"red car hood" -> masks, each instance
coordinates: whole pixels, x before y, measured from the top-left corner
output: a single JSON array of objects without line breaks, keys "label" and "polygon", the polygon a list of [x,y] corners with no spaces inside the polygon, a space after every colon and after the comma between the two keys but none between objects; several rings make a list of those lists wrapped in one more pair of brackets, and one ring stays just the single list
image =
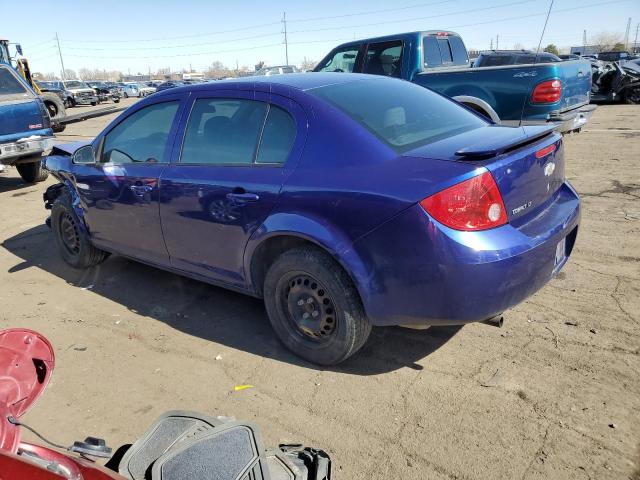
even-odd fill
[{"label": "red car hood", "polygon": [[17,419],[27,411],[35,402],[49,382],[55,363],[53,347],[45,337],[33,331],[26,329],[9,329],[0,331],[0,449],[16,453],[20,439],[20,428],[9,421],[9,416]]}]

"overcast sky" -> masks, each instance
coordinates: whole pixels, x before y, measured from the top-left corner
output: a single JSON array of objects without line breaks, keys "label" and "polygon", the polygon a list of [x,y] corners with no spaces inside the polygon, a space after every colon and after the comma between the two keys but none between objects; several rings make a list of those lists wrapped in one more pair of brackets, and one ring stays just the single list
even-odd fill
[{"label": "overcast sky", "polygon": [[[468,48],[487,49],[498,34],[500,48],[512,48],[516,43],[531,47],[537,45],[550,1],[530,0],[392,0],[334,0],[309,2],[288,0],[255,1],[183,0],[148,0],[99,2],[66,0],[50,2],[36,14],[24,12],[21,2],[3,0],[0,37],[21,43],[34,72],[60,72],[60,61],[54,38],[58,34],[66,69],[95,68],[135,73],[167,67],[177,70],[191,67],[199,72],[217,60],[232,68],[237,64],[252,67],[261,59],[270,65],[285,64],[285,53],[282,17],[286,11],[289,46],[289,63],[299,64],[304,57],[318,61],[333,47],[342,42],[354,39],[416,30],[449,29],[461,34]],[[588,37],[602,31],[617,32],[623,37],[628,18],[632,17],[630,41],[634,39],[637,25],[640,21],[640,0],[556,0],[543,42],[560,46],[581,45],[583,30],[587,30]]]}]

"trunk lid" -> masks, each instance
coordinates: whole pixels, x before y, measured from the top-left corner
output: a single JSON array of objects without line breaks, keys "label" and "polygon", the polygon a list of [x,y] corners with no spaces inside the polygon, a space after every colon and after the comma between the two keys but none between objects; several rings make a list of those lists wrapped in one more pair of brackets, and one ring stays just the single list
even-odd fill
[{"label": "trunk lid", "polygon": [[[421,147],[406,154],[412,156],[451,161],[485,168],[491,172],[503,198],[509,221],[515,221],[536,210],[547,202],[564,182],[564,154],[561,136],[553,131],[553,127],[543,126],[521,127],[516,128],[495,126],[488,126]],[[545,149],[551,150],[543,155]]]},{"label": "trunk lid", "polygon": [[0,450],[15,452],[20,440],[20,428],[9,421],[8,416],[17,419],[25,413],[34,403],[48,384],[55,364],[55,358],[53,348],[47,339],[34,331],[26,329],[8,329],[0,332]]}]

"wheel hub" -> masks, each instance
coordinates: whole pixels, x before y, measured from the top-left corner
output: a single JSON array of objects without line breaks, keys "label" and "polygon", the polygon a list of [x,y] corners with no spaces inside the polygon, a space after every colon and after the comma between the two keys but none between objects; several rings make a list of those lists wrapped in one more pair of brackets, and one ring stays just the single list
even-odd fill
[{"label": "wheel hub", "polygon": [[80,238],[77,226],[75,221],[69,213],[65,211],[60,221],[60,228],[61,238],[66,249],[73,254],[78,254],[80,250]]},{"label": "wheel hub", "polygon": [[290,319],[301,333],[307,337],[317,340],[325,340],[335,331],[335,309],[333,301],[323,286],[309,275],[301,274],[293,277],[288,282],[285,294]]}]

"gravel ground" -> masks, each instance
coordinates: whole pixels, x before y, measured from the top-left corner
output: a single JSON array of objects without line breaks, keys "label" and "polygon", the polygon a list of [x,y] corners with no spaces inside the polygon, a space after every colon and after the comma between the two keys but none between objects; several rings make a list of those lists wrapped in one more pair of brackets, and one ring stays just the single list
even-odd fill
[{"label": "gravel ground", "polygon": [[[368,344],[360,354],[338,368],[322,369],[301,361],[282,348],[271,332],[262,302],[113,256],[98,268],[84,272],[72,270],[61,261],[46,227],[41,195],[48,184],[22,185],[14,169],[0,176],[0,317],[1,327],[28,327],[44,333],[56,347],[57,366],[49,389],[23,420],[56,442],[67,443],[90,434],[104,436],[113,447],[134,440],[163,411],[180,408],[258,421],[268,445],[297,441],[325,449],[332,455],[336,479],[551,479],[640,479],[640,133],[640,106],[606,105],[599,108],[586,131],[566,138],[567,174],[583,198],[583,220],[572,257],[562,273],[532,298],[506,313],[504,329],[480,325],[412,331],[399,328],[375,329]],[[102,117],[68,127],[60,137],[63,142],[92,137],[111,117]],[[234,392],[237,384],[252,384],[255,388]]]}]

